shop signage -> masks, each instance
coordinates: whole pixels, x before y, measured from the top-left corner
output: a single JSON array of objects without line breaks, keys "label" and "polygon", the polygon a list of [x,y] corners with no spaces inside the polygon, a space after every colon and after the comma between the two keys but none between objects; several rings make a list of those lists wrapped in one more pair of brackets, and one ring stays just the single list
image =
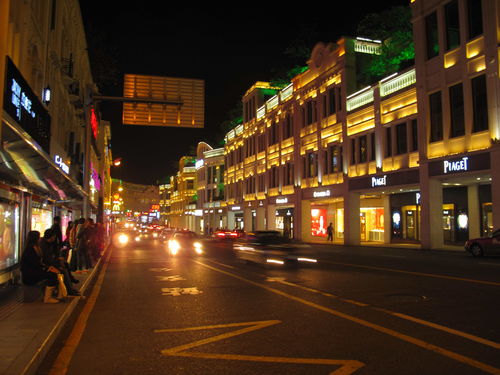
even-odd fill
[{"label": "shop signage", "polygon": [[61,156],[57,155],[56,154],[54,158],[56,165],[58,165],[61,169],[62,170],[67,174],[69,174],[69,166],[66,164],[64,162]]},{"label": "shop signage", "polygon": [[468,169],[468,157],[464,157],[458,160],[447,160],[443,161],[444,174],[446,174],[452,172],[467,171]]},{"label": "shop signage", "polygon": [[419,192],[415,193],[415,200],[417,205],[419,205],[420,204],[421,194],[422,193]]},{"label": "shop signage", "polygon": [[323,191],[317,191],[313,192],[313,197],[316,198],[325,197],[329,197],[331,194],[330,190],[325,190]]},{"label": "shop signage", "polygon": [[398,172],[388,173],[383,175],[379,175],[355,178],[349,179],[349,190],[361,190],[373,188],[380,188],[392,186],[396,186],[413,184],[418,184],[420,179],[419,176],[419,172],[418,168],[413,170]]},{"label": "shop signage", "polygon": [[288,198],[284,197],[286,198],[277,198],[276,200],[276,204],[283,204],[288,203]]},{"label": "shop signage", "polygon": [[469,155],[457,158],[448,159],[431,162],[429,164],[429,175],[434,176],[445,175],[490,169],[490,157],[489,153],[477,154]]},{"label": "shop signage", "polygon": [[50,115],[15,65],[7,56],[6,61],[5,86],[3,108],[48,154],[50,151]]},{"label": "shop signage", "polygon": [[241,207],[239,206],[234,206],[230,209],[233,211],[236,211],[241,210]]},{"label": "shop signage", "polygon": [[372,177],[371,180],[371,186],[374,187],[383,186],[387,186],[387,175],[385,175],[381,177]]}]

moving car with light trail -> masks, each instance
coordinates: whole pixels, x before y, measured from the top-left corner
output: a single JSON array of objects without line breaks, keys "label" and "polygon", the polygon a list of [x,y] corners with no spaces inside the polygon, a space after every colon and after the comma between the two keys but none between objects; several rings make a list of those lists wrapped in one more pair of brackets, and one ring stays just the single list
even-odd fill
[{"label": "moving car with light trail", "polygon": [[303,250],[305,247],[283,236],[279,231],[258,231],[246,233],[243,237],[235,241],[233,245],[233,250],[237,258],[245,261],[270,265],[275,265],[280,266],[289,265],[310,264],[317,263],[316,259],[306,255]]},{"label": "moving car with light trail", "polygon": [[179,231],[174,233],[168,242],[168,250],[170,255],[175,256],[198,256],[203,254],[203,247],[202,243],[198,237],[194,232],[185,230],[187,231]]}]

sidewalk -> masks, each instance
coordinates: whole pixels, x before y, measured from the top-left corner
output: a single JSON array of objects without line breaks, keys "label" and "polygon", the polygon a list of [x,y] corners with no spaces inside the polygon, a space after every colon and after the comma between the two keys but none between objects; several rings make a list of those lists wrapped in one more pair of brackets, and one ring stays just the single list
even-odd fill
[{"label": "sidewalk", "polygon": [[[0,375],[31,375],[35,373],[61,330],[81,299],[86,297],[67,297],[66,301],[55,304],[45,304],[41,301],[29,303],[24,303],[22,285],[10,287],[0,295]],[[76,286],[84,296],[95,277],[101,263],[102,256],[89,274],[73,274],[80,282]]]}]

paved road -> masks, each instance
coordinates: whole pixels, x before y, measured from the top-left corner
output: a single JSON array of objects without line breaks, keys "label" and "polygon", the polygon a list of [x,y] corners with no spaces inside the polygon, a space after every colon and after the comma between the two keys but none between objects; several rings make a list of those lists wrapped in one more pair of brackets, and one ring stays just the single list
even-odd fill
[{"label": "paved road", "polygon": [[412,250],[313,246],[308,251],[320,259],[318,264],[296,269],[265,268],[240,263],[220,247],[212,247],[203,258],[171,259],[161,245],[110,250],[92,293],[65,337],[40,369],[39,374],[227,374],[406,374],[500,374],[500,258],[473,259],[461,253],[416,251]]}]

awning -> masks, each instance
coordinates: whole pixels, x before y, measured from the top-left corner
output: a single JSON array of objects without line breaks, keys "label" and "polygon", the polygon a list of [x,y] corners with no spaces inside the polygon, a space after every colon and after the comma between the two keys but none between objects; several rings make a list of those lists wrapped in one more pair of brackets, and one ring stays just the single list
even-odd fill
[{"label": "awning", "polygon": [[83,198],[87,195],[83,189],[69,176],[62,171],[29,135],[25,132],[4,112],[4,120],[1,124],[0,135],[1,133],[0,164],[0,179],[15,186],[23,187],[37,194],[44,195],[57,201],[67,201],[70,206],[77,205],[81,205]]}]

